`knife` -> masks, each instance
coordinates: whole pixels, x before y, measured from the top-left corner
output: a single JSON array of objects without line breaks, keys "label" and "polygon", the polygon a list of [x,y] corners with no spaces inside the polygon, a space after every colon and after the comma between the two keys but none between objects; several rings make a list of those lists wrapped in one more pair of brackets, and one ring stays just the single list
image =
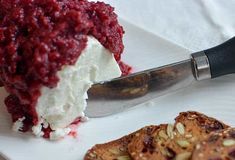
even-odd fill
[{"label": "knife", "polygon": [[194,83],[207,79],[213,79],[225,75],[235,73],[235,37],[218,46],[202,51],[191,54],[189,59],[179,62],[156,68],[151,69],[136,73],[126,76],[117,78],[110,81],[98,83],[92,86],[92,87],[88,92],[89,101],[85,112],[88,117],[95,118],[107,116],[120,112],[155,98],[179,89],[181,89]]},{"label": "knife", "polygon": [[7,156],[0,152],[0,160],[9,160],[9,158],[7,158]]}]

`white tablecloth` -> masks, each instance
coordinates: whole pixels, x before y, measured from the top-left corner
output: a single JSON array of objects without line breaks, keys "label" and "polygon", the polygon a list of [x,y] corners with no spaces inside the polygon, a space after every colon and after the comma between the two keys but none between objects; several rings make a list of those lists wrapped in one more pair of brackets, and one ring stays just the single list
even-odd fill
[{"label": "white tablecloth", "polygon": [[169,40],[175,43],[193,51],[196,51],[208,48],[220,43],[234,36],[235,36],[235,0],[103,0],[109,3],[116,7],[116,11],[120,17],[125,19],[132,23],[137,25],[151,32]]}]

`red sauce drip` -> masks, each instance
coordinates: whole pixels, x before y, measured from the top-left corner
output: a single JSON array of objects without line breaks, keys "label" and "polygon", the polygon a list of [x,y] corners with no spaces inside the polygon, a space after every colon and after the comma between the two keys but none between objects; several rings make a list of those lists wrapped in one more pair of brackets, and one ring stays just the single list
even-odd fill
[{"label": "red sauce drip", "polygon": [[131,73],[132,71],[132,67],[131,67],[123,62],[121,60],[119,63],[119,66],[122,72],[122,76],[125,76]]},{"label": "red sauce drip", "polygon": [[50,134],[52,131],[53,130],[49,127],[47,128],[42,128],[42,130],[44,134],[43,133],[43,138],[48,139],[50,138]]},{"label": "red sauce drip", "polygon": [[[119,62],[125,76],[131,69],[120,62],[121,54],[124,48],[122,38],[124,33],[123,29],[118,23],[117,16],[114,12],[114,8],[102,2],[89,2],[85,0],[0,0],[0,78],[6,89],[10,94],[5,100],[8,111],[12,116],[13,121],[25,116],[23,131],[27,131],[34,125],[38,123],[38,116],[35,110],[35,106],[40,95],[40,87],[45,86],[52,88],[57,86],[59,79],[56,75],[57,71],[61,70],[62,66],[74,64],[85,47],[87,42],[87,35],[91,35],[98,39],[101,44],[115,54],[115,59]],[[50,129],[45,129],[43,132],[50,132]],[[44,136],[47,137],[47,133]]]}]

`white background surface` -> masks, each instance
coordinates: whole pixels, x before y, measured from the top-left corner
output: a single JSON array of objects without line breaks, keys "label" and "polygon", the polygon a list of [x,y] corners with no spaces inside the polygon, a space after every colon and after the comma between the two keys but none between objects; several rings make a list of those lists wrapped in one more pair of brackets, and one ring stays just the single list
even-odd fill
[{"label": "white background surface", "polygon": [[182,46],[191,50],[196,51],[207,48],[220,43],[229,38],[235,35],[235,0],[144,0],[103,0],[115,6],[119,16],[127,20],[132,23],[137,25],[153,33],[176,43]]},{"label": "white background surface", "polygon": [[[10,127],[10,119],[4,108],[3,99],[5,94],[1,91],[0,102],[0,151],[13,160],[40,160],[42,159],[47,160],[51,159],[62,160],[80,160],[83,156],[88,148],[97,143],[102,143],[119,137],[129,133],[146,125],[172,122],[174,117],[181,111],[193,110],[197,110],[220,119],[234,126],[235,108],[235,76],[231,75],[210,81],[205,81],[172,94],[158,98],[151,103],[139,106],[126,112],[109,117],[98,119],[92,119],[88,122],[80,125],[77,139],[67,138],[65,140],[57,142],[49,142],[42,139],[36,139],[28,135],[21,135],[11,132]],[[187,50],[172,44],[158,37],[159,36],[169,40],[192,51],[196,51],[210,47],[223,41],[235,35],[235,1],[229,0],[226,1],[212,0],[182,0],[178,1],[166,0],[148,0],[144,1],[138,0],[109,0],[116,8],[121,17],[151,33],[146,32],[123,21],[126,31],[125,43],[126,47],[124,58],[129,64],[133,65],[135,70],[139,70],[159,66],[187,58],[190,52]]]}]

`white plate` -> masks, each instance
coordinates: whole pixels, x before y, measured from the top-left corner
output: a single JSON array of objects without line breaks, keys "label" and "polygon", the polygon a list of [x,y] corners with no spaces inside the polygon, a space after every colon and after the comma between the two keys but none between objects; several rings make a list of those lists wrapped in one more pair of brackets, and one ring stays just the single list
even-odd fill
[{"label": "white plate", "polygon": [[[218,118],[231,125],[235,125],[234,116],[235,118],[235,100],[234,96],[235,88],[235,75],[231,75],[214,80],[201,82],[193,86],[188,87],[183,90],[167,95],[146,103],[120,114],[98,119],[92,119],[88,122],[81,124],[78,129],[78,138],[76,139],[69,137],[57,142],[52,142],[42,139],[38,139],[30,135],[14,133],[11,130],[11,120],[5,109],[3,102],[6,93],[1,88],[0,103],[0,152],[9,157],[9,159],[16,160],[47,160],[51,159],[60,160],[77,160],[82,159],[86,151],[95,144],[109,141],[130,133],[146,125],[173,122],[173,118],[181,111],[196,110]],[[124,21],[121,21],[126,31],[125,43],[126,47],[124,59],[127,63],[132,65],[136,71],[158,66],[177,61],[182,60],[188,57],[190,52],[174,44],[134,26]]]}]

